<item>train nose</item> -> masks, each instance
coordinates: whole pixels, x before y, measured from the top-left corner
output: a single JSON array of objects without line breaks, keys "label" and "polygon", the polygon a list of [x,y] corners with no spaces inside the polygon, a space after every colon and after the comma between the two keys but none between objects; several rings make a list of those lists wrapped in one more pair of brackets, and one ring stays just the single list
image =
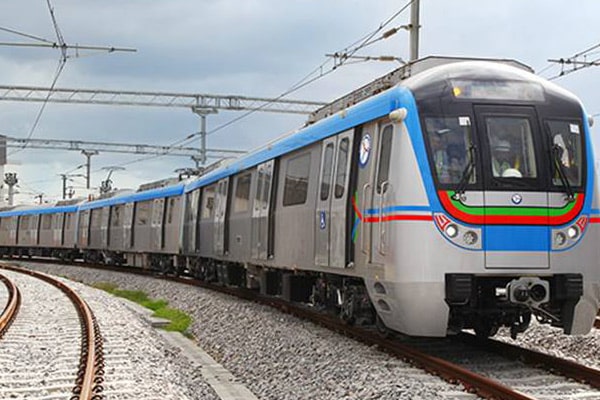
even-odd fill
[{"label": "train nose", "polygon": [[536,307],[543,303],[549,302],[549,282],[538,278],[527,277],[513,280],[509,282],[506,288],[510,302],[519,304],[523,304]]}]

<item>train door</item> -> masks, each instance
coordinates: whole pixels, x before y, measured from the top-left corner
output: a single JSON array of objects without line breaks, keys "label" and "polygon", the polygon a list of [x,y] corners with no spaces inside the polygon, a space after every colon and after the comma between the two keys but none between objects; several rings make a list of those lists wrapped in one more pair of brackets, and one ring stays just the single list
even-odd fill
[{"label": "train door", "polygon": [[228,198],[229,178],[221,179],[217,184],[217,189],[215,195],[215,209],[214,222],[215,226],[214,235],[214,251],[216,255],[224,255],[228,252],[227,243],[227,208]]},{"label": "train door", "polygon": [[315,219],[315,264],[320,266],[344,268],[347,264],[346,255],[346,244],[348,193],[348,189],[350,174],[350,154],[352,150],[353,131],[351,130],[327,139],[323,143],[321,162],[320,178]]},{"label": "train door", "polygon": [[[531,107],[497,107],[475,106],[476,121],[480,139],[488,150],[482,152],[484,191],[484,231],[485,267],[490,269],[495,268],[549,268],[550,233],[549,222],[549,199],[544,184],[545,169],[547,164],[544,157],[550,157],[542,149],[542,137],[535,109]],[[536,251],[528,251],[513,257],[507,256],[505,249],[515,249],[532,250],[527,247],[535,242]],[[502,220],[498,221],[498,214],[502,214]]]},{"label": "train door", "polygon": [[183,224],[183,249],[186,254],[198,252],[199,249],[197,237],[199,233],[199,215],[198,211],[199,207],[200,189],[195,190],[185,194],[185,201],[184,208],[185,210]]},{"label": "train door", "polygon": [[53,242],[54,246],[58,246],[59,247],[64,245],[64,219],[65,213],[54,213],[53,216],[52,226],[53,230]]},{"label": "train door", "polygon": [[102,212],[100,224],[101,247],[105,249],[108,248],[109,240],[110,213],[110,206],[108,206],[103,208],[101,212]]},{"label": "train door", "polygon": [[125,204],[124,208],[123,225],[123,239],[124,243],[123,248],[125,249],[129,249],[132,247],[133,239],[133,233],[134,209],[134,202]]},{"label": "train door", "polygon": [[366,262],[380,265],[384,263],[388,245],[388,226],[389,222],[386,218],[388,198],[393,189],[389,181],[389,172],[394,126],[389,123],[378,124],[374,123],[365,126],[361,135],[358,154],[358,162],[359,166],[356,204],[356,208],[360,213],[359,217],[360,223],[359,246]]},{"label": "train door", "polygon": [[84,248],[89,246],[89,229],[91,210],[86,210],[80,211],[79,215],[78,228],[78,244],[80,248]]},{"label": "train door", "polygon": [[273,249],[272,224],[272,201],[274,169],[275,159],[262,164],[257,167],[257,185],[255,195],[253,200],[252,219],[252,258],[260,260],[267,260],[271,254]]},{"label": "train door", "polygon": [[159,199],[154,199],[152,207],[151,226],[152,235],[151,244],[154,250],[159,250],[163,248],[164,244],[164,226],[165,204],[165,198],[157,198]]}]

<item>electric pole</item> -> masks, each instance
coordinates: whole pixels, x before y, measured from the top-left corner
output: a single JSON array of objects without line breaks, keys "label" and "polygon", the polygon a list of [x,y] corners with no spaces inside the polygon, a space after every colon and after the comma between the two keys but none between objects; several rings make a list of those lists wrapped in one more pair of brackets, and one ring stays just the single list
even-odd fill
[{"label": "electric pole", "polygon": [[87,161],[86,162],[86,189],[90,189],[90,177],[91,161],[91,157],[99,154],[98,151],[92,150],[82,150],[81,153],[86,156]]},{"label": "electric pole", "polygon": [[5,177],[4,182],[8,187],[8,205],[11,206],[14,204],[14,186],[18,183],[17,174],[15,173],[5,173],[4,175]]},{"label": "electric pole", "polygon": [[85,177],[85,175],[81,174],[60,174],[62,181],[62,199],[64,200],[66,199],[68,194],[67,191],[67,180],[70,180],[71,177]]},{"label": "electric pole", "polygon": [[411,19],[409,32],[410,34],[410,49],[409,62],[416,61],[419,57],[419,34],[420,24],[419,20],[420,8],[420,0],[413,0],[411,6]]},{"label": "electric pole", "polygon": [[200,124],[200,133],[199,131],[201,141],[200,148],[200,155],[199,160],[202,165],[205,165],[207,160],[206,151],[206,138],[207,134],[206,127],[206,119],[207,115],[211,114],[215,114],[218,112],[216,108],[205,108],[193,107],[192,110],[195,114],[199,115],[201,119]]}]

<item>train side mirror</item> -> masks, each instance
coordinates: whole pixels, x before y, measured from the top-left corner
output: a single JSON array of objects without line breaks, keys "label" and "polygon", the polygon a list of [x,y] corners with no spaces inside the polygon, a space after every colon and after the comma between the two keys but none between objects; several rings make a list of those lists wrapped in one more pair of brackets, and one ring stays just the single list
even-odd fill
[{"label": "train side mirror", "polygon": [[590,127],[593,127],[594,123],[594,117],[592,115],[588,115],[588,122]]}]

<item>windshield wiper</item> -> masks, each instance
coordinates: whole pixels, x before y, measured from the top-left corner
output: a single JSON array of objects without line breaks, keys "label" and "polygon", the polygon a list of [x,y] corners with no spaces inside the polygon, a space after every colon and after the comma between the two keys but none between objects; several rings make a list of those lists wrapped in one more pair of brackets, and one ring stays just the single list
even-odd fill
[{"label": "windshield wiper", "polygon": [[574,193],[572,188],[566,175],[560,156],[561,147],[556,144],[552,148],[553,160],[561,182],[564,188],[567,195],[567,202],[574,202]]},{"label": "windshield wiper", "polygon": [[462,174],[461,179],[454,194],[452,195],[452,199],[457,201],[461,199],[461,197],[464,193],[469,180],[474,172],[476,164],[475,163],[475,158],[476,150],[474,145],[471,145],[468,150],[469,152],[469,162],[465,167]]}]

